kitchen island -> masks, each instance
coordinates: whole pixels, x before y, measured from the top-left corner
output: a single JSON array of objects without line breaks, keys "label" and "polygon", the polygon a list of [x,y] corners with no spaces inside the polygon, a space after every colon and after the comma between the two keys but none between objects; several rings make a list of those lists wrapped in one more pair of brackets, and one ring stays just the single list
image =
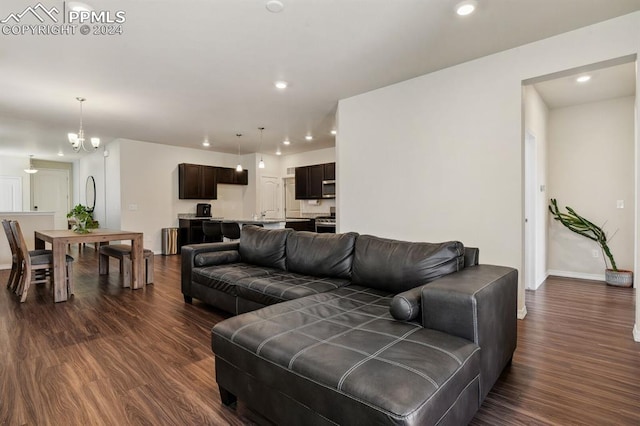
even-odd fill
[{"label": "kitchen island", "polygon": [[281,229],[286,227],[290,227],[294,224],[310,223],[311,219],[299,218],[294,219],[288,218],[265,218],[261,219],[245,218],[205,217],[199,217],[192,214],[179,214],[180,240],[180,246],[199,243],[203,242],[202,222],[211,220],[224,222],[239,223],[241,230],[244,225],[253,225],[262,226],[267,229]]}]

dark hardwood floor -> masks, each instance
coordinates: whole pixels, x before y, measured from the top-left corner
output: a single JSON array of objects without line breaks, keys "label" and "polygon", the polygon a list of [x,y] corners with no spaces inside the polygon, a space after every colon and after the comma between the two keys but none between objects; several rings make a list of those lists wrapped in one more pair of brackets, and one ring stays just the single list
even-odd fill
[{"label": "dark hardwood floor", "polygon": [[[5,288],[0,293],[0,425],[190,425],[249,424],[260,419],[240,406],[237,412],[221,405],[214,376],[214,362],[210,346],[210,328],[226,315],[199,302],[184,304],[180,290],[180,256],[155,256],[155,283],[134,291],[120,287],[117,263],[112,259],[111,276],[97,276],[97,256],[90,246],[79,253],[74,247],[76,295],[67,302],[54,304],[49,284],[33,285],[26,303],[22,304]],[[640,425],[640,344],[633,341],[631,334],[634,316],[633,290],[609,287],[596,282],[551,278],[537,292],[527,292],[527,319],[519,322],[518,348],[512,365],[491,392],[473,421],[473,425],[542,425],[551,424]],[[5,285],[9,273],[0,270],[0,282]]]}]

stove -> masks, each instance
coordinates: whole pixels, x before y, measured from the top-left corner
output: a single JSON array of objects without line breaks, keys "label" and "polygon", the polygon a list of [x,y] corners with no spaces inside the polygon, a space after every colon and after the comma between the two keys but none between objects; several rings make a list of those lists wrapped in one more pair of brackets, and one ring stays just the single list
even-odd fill
[{"label": "stove", "polygon": [[315,228],[317,233],[336,233],[336,229],[335,208],[331,206],[330,216],[322,216],[316,217],[315,222]]}]

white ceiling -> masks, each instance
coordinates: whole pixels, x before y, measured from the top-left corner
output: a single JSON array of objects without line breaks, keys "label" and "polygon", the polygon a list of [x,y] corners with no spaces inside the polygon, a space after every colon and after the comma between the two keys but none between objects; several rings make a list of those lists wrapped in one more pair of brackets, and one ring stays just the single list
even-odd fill
[{"label": "white ceiling", "polygon": [[[338,100],[496,52],[639,10],[640,0],[480,0],[476,14],[462,18],[453,13],[458,0],[282,0],[286,9],[277,15],[265,10],[266,0],[88,0],[95,11],[126,11],[123,35],[0,35],[0,155],[32,155],[44,159],[59,159],[55,154],[62,149],[65,161],[75,159],[65,135],[78,129],[79,109],[76,96],[87,97],[84,107],[84,125],[87,136],[100,136],[105,143],[117,137],[204,149],[200,143],[208,136],[212,150],[235,153],[237,149],[235,133],[241,132],[242,152],[258,150],[260,125],[265,127],[263,153],[274,153],[279,145],[284,154],[334,146],[332,131]],[[0,20],[38,2],[5,0],[0,5]],[[286,79],[291,85],[284,91],[276,90],[273,81]],[[41,0],[46,7],[62,7],[62,1]],[[293,144],[285,148],[280,142],[287,137]],[[304,140],[306,134],[314,135],[312,143]]]},{"label": "white ceiling", "polygon": [[[629,62],[624,64],[583,72],[579,72],[535,84],[533,85],[550,109],[561,108],[573,105],[635,95],[636,91],[636,62]],[[592,77],[589,81],[582,83],[577,82],[575,78],[586,75]]]}]

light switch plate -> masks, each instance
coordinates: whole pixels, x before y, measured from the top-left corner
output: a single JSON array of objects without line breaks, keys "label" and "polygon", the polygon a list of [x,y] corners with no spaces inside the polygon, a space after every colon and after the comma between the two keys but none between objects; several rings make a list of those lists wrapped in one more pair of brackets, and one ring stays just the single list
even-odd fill
[{"label": "light switch plate", "polygon": [[617,200],[616,208],[617,207],[619,209],[623,209],[624,207],[624,200]]}]

